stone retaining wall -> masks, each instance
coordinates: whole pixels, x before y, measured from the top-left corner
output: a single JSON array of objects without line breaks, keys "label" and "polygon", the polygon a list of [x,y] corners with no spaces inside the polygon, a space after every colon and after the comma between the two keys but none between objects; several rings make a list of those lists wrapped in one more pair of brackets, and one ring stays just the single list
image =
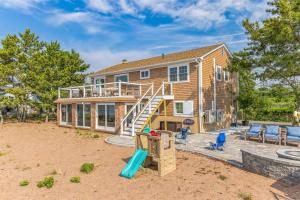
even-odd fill
[{"label": "stone retaining wall", "polygon": [[259,155],[256,154],[245,150],[241,150],[242,154],[242,157],[244,168],[251,172],[259,174],[265,176],[273,178],[277,180],[282,180],[286,182],[291,183],[300,182],[300,162],[291,160],[271,158]]}]

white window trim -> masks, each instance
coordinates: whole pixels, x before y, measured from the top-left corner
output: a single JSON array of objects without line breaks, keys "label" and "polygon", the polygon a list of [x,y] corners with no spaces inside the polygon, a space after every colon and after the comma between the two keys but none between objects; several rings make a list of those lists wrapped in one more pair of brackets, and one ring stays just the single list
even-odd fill
[{"label": "white window trim", "polygon": [[[95,129],[98,130],[108,131],[113,132],[115,131],[115,127],[107,127],[107,120],[106,118],[105,120],[105,126],[98,126],[98,105],[104,105],[105,107],[105,119],[107,114],[107,105],[114,105],[115,107],[115,103],[98,103],[94,106],[96,106],[95,109],[96,114],[95,117],[96,118],[95,123],[96,123],[95,125]],[[116,112],[115,114],[115,119],[116,117]]]},{"label": "white window trim", "polygon": [[[215,74],[217,82],[218,81],[222,81],[222,67],[220,65],[216,65],[216,74]],[[218,69],[220,69],[220,73],[221,73],[220,79],[219,80],[217,74],[218,76]]]},{"label": "white window trim", "polygon": [[[177,83],[185,83],[190,81],[190,68],[189,63],[181,63],[183,64],[172,65],[168,66],[168,82]],[[182,66],[187,66],[187,80],[183,81],[179,81],[179,67],[181,67]],[[177,81],[170,81],[170,68],[174,68],[176,67],[177,69]]]},{"label": "white window trim", "polygon": [[[90,110],[92,113],[92,108],[91,110],[92,107],[90,103],[77,103],[76,106],[76,113],[75,115],[76,127],[81,128],[87,128],[87,129],[91,128],[92,125],[91,123],[91,126],[79,126],[78,124],[77,115],[78,117],[77,105],[83,105],[83,122],[85,125],[85,116],[84,112],[85,108],[84,110],[85,105],[90,105]],[[92,123],[92,119],[91,122]]]},{"label": "white window trim", "polygon": [[[225,70],[224,71],[224,81],[229,82],[230,80],[230,72]],[[226,80],[225,76],[226,78],[226,73],[228,73],[228,80]]]},{"label": "white window trim", "polygon": [[[68,122],[68,116],[66,112],[66,122],[62,122],[62,105],[67,105],[65,106],[70,105],[71,105],[71,113],[72,111],[72,104],[60,104],[60,125],[67,126],[71,127],[72,125],[73,124],[69,125]],[[72,123],[72,118],[71,121]]]},{"label": "white window trim", "polygon": [[[173,105],[173,114],[174,116],[189,117],[193,117],[194,115],[194,109],[193,112],[193,113],[189,115],[185,114],[184,113],[184,103],[187,101],[178,100],[176,101],[172,101],[174,102]],[[183,103],[183,113],[177,113],[176,110],[176,103]],[[186,100],[188,101],[192,101],[193,105],[193,109],[194,108],[194,101],[192,100]]]},{"label": "white window trim", "polygon": [[124,73],[120,74],[114,75],[114,81],[116,82],[118,81],[116,81],[117,77],[123,76],[127,76],[127,82],[129,82],[129,74],[127,73]]},{"label": "white window trim", "polygon": [[[148,69],[144,70],[140,70],[140,79],[149,79],[151,75],[150,74],[150,70]],[[142,72],[148,72],[148,77],[142,77]]]}]

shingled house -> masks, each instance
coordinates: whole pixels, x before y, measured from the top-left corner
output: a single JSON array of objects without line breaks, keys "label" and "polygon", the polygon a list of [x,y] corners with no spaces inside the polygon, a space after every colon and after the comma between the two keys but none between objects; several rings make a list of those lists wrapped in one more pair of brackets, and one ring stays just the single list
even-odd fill
[{"label": "shingled house", "polygon": [[[90,77],[92,81],[92,85],[87,85],[58,89],[59,96],[57,100],[57,118],[59,126],[97,130],[129,136],[133,136],[146,126],[157,129],[166,129],[175,131],[184,126],[189,126],[193,133],[201,132],[230,126],[236,112],[236,97],[238,93],[237,75],[229,73],[226,69],[231,55],[225,44],[216,44],[191,50],[173,53],[129,62],[125,60],[121,63],[94,72]],[[187,121],[191,125],[184,125]]]}]

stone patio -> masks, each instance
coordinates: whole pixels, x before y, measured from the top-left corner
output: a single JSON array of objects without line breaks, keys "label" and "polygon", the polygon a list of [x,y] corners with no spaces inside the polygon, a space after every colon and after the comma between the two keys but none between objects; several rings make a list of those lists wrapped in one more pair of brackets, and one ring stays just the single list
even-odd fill
[{"label": "stone patio", "polygon": [[[283,146],[267,143],[261,143],[257,141],[245,141],[243,134],[239,134],[240,130],[231,130],[226,131],[227,135],[227,139],[224,151],[215,150],[215,151],[209,149],[209,142],[215,142],[216,138],[217,131],[204,134],[195,134],[189,135],[187,141],[176,140],[176,147],[177,149],[201,154],[207,156],[220,160],[227,162],[238,167],[242,167],[243,166],[241,149],[248,151],[274,159],[282,159],[277,157],[276,151],[280,149],[285,149],[289,148],[293,149],[298,149],[297,147],[287,146]],[[106,138],[107,143],[113,144],[130,147],[134,147],[134,139],[129,137],[123,137],[116,135]]]}]

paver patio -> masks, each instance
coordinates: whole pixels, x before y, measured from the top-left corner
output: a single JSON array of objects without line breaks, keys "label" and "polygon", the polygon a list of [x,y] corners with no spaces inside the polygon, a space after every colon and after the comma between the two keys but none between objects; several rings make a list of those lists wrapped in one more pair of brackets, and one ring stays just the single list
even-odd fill
[{"label": "paver patio", "polygon": [[[270,158],[279,159],[276,153],[277,150],[291,148],[297,149],[297,147],[289,146],[284,146],[276,145],[273,143],[262,143],[254,140],[248,141],[250,140],[244,141],[244,135],[240,133],[232,131],[226,131],[230,133],[227,137],[225,148],[223,151],[215,150],[211,150],[208,148],[210,142],[215,142],[217,132],[211,132],[207,134],[195,134],[189,135],[187,141],[176,140],[176,147],[177,149],[201,154],[220,160],[227,162],[234,165],[238,167],[242,167],[242,158],[241,149],[247,150]],[[125,137],[116,136],[112,136],[108,138],[107,137],[106,142],[123,146],[134,147],[134,139]]]}]

